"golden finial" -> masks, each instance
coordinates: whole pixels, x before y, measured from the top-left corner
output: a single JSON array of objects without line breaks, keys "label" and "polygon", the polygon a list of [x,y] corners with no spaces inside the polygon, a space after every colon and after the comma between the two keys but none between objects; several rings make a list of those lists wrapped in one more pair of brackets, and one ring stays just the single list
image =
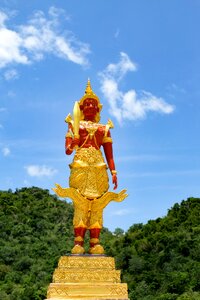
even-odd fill
[{"label": "golden finial", "polygon": [[79,102],[83,102],[85,99],[89,98],[96,99],[99,103],[99,100],[95,93],[93,91],[91,85],[91,83],[89,77],[87,83],[86,87],[84,96],[83,96]]},{"label": "golden finial", "polygon": [[85,94],[89,94],[93,93],[91,86],[90,80],[88,77],[88,81],[86,87]]}]

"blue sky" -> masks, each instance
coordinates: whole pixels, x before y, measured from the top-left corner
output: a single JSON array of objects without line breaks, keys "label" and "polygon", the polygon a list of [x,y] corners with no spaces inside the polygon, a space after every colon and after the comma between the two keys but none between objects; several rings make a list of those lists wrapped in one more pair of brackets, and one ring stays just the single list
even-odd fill
[{"label": "blue sky", "polygon": [[109,117],[116,127],[112,130],[114,153],[119,185],[118,191],[127,188],[129,196],[123,203],[111,203],[104,211],[104,225],[113,231],[117,226],[126,229],[134,223],[146,222],[150,219],[164,216],[173,204],[191,196],[200,197],[200,141],[199,137],[200,127],[200,54],[200,40],[199,36],[200,20],[200,1],[174,0],[167,1],[151,0],[121,1],[111,0],[39,1],[1,0],[0,15],[0,190],[20,188],[26,186],[36,186],[51,189],[56,182],[67,188],[69,172],[68,165],[73,158],[64,154],[64,140],[67,128],[64,120],[67,114],[72,112],[74,102],[83,96],[88,76],[90,78],[94,92],[99,96],[103,105],[101,122],[106,124]]}]

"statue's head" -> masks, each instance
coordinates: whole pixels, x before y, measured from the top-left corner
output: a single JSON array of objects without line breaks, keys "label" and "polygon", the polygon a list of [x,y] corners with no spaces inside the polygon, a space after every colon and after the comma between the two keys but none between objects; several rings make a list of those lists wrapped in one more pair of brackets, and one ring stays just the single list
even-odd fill
[{"label": "statue's head", "polygon": [[97,100],[92,98],[86,98],[83,102],[83,103],[84,104],[80,105],[80,109],[82,112],[84,116],[84,118],[89,119],[95,119],[96,122],[96,117],[99,112],[99,109]]},{"label": "statue's head", "polygon": [[96,95],[92,90],[89,78],[88,80],[84,96],[79,100],[79,104],[81,113],[81,119],[84,120],[84,118],[91,115],[95,117],[95,121],[98,122],[99,122],[100,118],[100,112],[102,108],[102,104],[101,104],[99,99]]}]

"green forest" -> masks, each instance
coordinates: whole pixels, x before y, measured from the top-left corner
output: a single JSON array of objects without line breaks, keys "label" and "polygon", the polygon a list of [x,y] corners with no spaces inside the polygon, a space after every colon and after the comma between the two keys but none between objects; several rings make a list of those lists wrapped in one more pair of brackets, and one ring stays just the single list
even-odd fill
[{"label": "green forest", "polygon": [[[200,300],[200,198],[189,198],[175,205],[168,211],[167,216],[150,221],[146,224],[133,224],[126,233],[118,227],[112,234],[107,228],[102,229],[101,240],[107,255],[115,257],[117,269],[122,269],[122,282],[127,282],[129,287],[129,299],[134,300]],[[69,203],[62,201],[48,191],[37,187],[25,188],[14,191],[0,191],[0,300],[45,300],[47,288],[52,279],[52,274],[58,262],[60,256],[69,254],[73,244],[73,229],[72,225],[73,211],[73,206]]]}]

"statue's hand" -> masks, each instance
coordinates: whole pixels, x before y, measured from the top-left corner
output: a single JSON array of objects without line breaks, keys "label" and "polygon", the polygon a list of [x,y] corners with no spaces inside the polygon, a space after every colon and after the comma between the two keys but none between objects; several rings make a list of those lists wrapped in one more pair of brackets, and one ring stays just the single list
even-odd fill
[{"label": "statue's hand", "polygon": [[118,183],[117,179],[117,175],[115,174],[113,174],[112,177],[112,182],[114,185],[114,189],[113,187],[114,190],[117,189]]},{"label": "statue's hand", "polygon": [[80,139],[78,138],[74,138],[71,143],[70,148],[72,149],[79,145]]}]

